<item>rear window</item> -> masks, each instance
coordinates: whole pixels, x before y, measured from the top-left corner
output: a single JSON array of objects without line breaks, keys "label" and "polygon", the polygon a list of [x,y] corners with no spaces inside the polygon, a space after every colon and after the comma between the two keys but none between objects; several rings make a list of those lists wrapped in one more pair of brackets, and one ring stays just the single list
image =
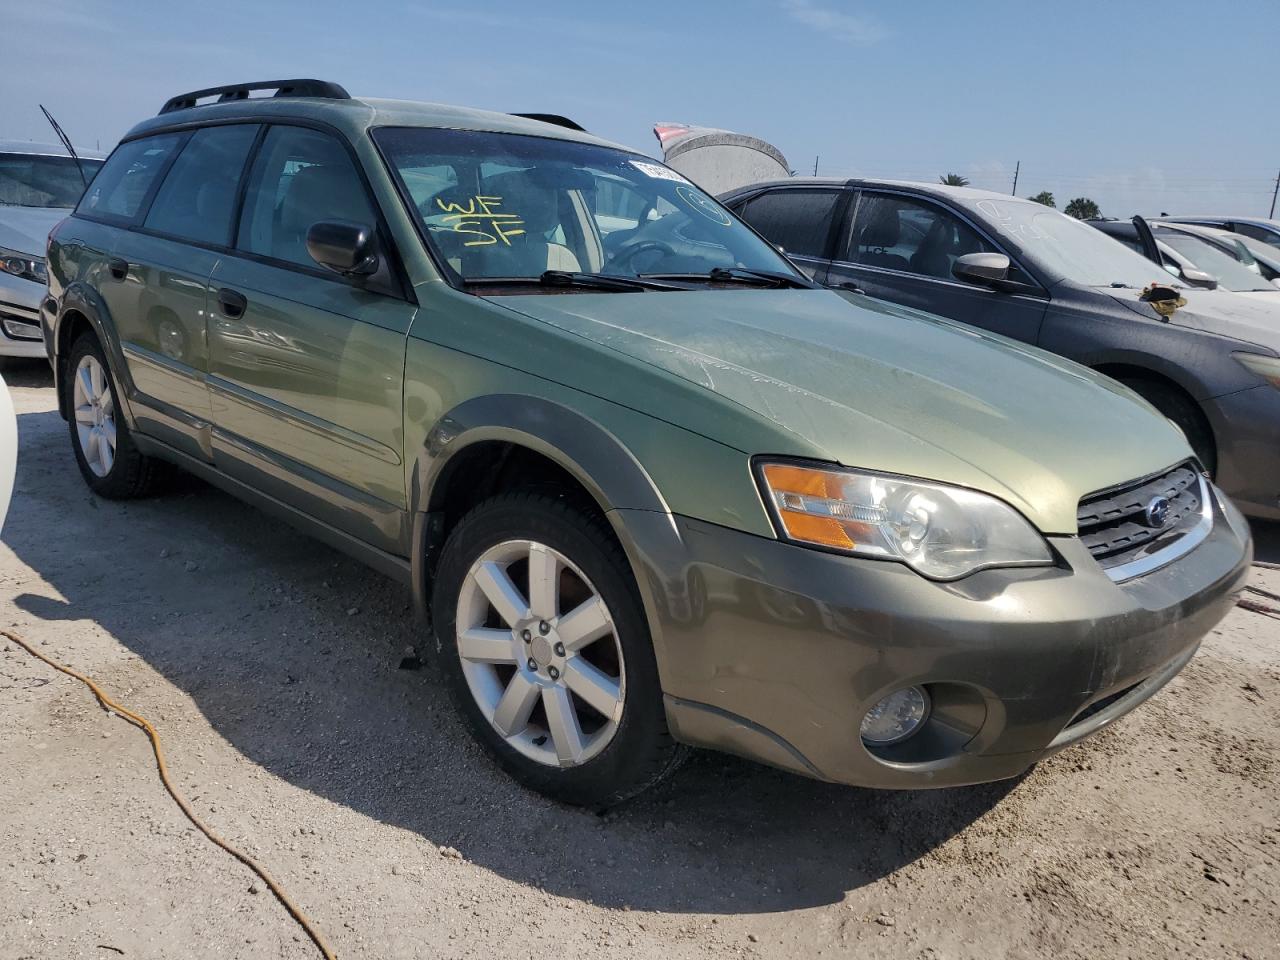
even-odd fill
[{"label": "rear window", "polygon": [[186,134],[172,133],[132,141],[117,148],[91,183],[77,207],[77,212],[92,216],[131,220],[136,217],[151,187],[173,153],[186,138]]},{"label": "rear window", "polygon": [[144,225],[148,229],[186,240],[223,245],[228,245],[239,183],[248,154],[258,130],[258,125],[241,124],[201,129],[193,135],[172,165],[149,210]]}]

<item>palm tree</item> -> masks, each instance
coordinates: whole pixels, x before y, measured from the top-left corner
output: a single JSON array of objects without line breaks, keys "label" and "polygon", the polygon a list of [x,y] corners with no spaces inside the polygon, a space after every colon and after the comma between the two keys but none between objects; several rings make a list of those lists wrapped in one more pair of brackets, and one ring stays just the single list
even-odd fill
[{"label": "palm tree", "polygon": [[1096,203],[1089,198],[1082,197],[1071,200],[1064,209],[1064,214],[1082,220],[1097,219],[1101,217],[1100,209]]},{"label": "palm tree", "polygon": [[970,182],[968,178],[956,173],[948,173],[939,178],[939,182],[944,185],[961,187],[968,186]]},{"label": "palm tree", "polygon": [[1028,198],[1030,201],[1042,204],[1052,208],[1056,208],[1056,203],[1053,193],[1049,191],[1040,191],[1042,192]]}]

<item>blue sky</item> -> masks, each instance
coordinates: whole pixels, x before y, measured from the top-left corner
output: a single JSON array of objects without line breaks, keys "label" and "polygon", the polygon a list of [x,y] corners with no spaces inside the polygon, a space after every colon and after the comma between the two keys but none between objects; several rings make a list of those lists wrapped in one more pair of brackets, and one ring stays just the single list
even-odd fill
[{"label": "blue sky", "polygon": [[30,0],[7,9],[0,48],[5,77],[0,105],[0,138],[52,140],[36,104],[43,101],[78,143],[105,148],[174,93],[237,80],[308,76],[337,80],[355,94],[441,101],[497,109],[564,113],[603,136],[656,154],[655,121],[691,122],[752,133],[777,144],[797,170],[811,172],[817,154],[821,173],[922,179],[955,170],[985,189],[1010,190],[1015,161],[1022,160],[1019,195],[1050,189],[1060,201],[1090,195],[1109,216],[1160,212],[1266,214],[1280,159],[1280,126],[1275,69],[1280,7],[1276,0],[1234,0],[1233,4],[1103,2],[840,2],[836,0],[691,0],[620,4],[502,0],[410,4],[219,0],[215,3],[96,0]]}]

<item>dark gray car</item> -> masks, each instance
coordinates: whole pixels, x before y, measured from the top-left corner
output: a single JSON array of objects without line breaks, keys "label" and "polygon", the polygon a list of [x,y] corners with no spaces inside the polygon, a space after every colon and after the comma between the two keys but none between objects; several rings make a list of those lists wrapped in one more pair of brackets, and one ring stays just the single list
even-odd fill
[{"label": "dark gray car", "polygon": [[1247,514],[1280,520],[1280,309],[1221,291],[1177,289],[1187,303],[1167,318],[1142,298],[1145,286],[1170,283],[1169,275],[1126,247],[1089,226],[1039,204],[1004,195],[938,185],[882,181],[796,178],[753,185],[722,196],[723,201],[790,256],[812,278],[854,296],[866,294],[965,322],[1064,355],[1123,381],[1181,427],[1205,466]]}]

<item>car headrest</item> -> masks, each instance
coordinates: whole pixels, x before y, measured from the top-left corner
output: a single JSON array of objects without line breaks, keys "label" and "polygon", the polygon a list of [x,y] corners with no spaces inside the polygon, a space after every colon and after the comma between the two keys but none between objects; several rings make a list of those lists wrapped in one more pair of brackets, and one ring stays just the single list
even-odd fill
[{"label": "car headrest", "polygon": [[900,237],[899,211],[895,207],[884,204],[877,204],[867,225],[862,229],[859,241],[861,246],[888,248],[896,245]]}]

